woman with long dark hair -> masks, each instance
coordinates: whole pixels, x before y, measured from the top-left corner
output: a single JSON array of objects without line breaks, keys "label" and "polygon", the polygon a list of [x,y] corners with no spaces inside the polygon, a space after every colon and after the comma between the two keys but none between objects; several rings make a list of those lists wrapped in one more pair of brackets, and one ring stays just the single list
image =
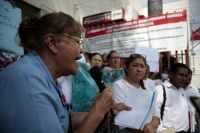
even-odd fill
[{"label": "woman with long dark hair", "polygon": [[[124,68],[125,70],[125,74],[126,74],[125,78],[119,80],[113,83],[112,87],[115,103],[121,103],[125,102],[128,90],[133,88],[138,89],[146,89],[143,82],[143,78],[145,74],[146,70],[146,66],[147,66],[145,57],[143,55],[137,54],[131,54],[129,58],[126,60]],[[154,133],[159,123],[159,116],[160,116],[159,112],[155,113],[154,111],[153,117],[151,122],[146,124],[144,127],[143,132],[145,132]],[[118,129],[118,133],[124,133],[141,132],[141,131],[134,129],[119,127]]]}]

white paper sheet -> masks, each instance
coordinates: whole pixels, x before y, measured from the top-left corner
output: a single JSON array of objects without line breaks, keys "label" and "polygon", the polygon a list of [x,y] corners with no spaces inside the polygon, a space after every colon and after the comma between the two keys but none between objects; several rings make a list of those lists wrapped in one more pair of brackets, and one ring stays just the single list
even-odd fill
[{"label": "white paper sheet", "polygon": [[148,117],[154,106],[154,102],[156,98],[156,92],[147,90],[131,88],[127,93],[127,98],[126,96],[125,104],[133,108],[132,109],[131,111],[122,111],[116,116],[115,120],[115,124],[121,126],[133,128],[138,129],[142,129],[148,118]]},{"label": "white paper sheet", "polygon": [[135,49],[135,53],[142,54],[142,55],[146,55],[147,64],[150,66],[150,72],[158,72],[159,70],[159,54],[157,50],[157,49],[146,47],[136,46]]}]

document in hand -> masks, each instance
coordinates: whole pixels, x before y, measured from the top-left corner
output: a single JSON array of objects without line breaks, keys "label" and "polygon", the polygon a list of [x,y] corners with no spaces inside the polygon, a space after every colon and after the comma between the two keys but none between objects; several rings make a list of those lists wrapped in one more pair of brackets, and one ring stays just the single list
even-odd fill
[{"label": "document in hand", "polygon": [[142,130],[148,118],[152,112],[154,108],[155,101],[157,96],[155,91],[152,91],[140,89],[131,88],[127,93],[127,96],[125,102],[126,105],[132,107],[132,110],[130,111],[126,111],[124,110],[119,113],[116,117],[115,120],[115,124],[120,126],[132,128],[136,129],[140,129]]}]

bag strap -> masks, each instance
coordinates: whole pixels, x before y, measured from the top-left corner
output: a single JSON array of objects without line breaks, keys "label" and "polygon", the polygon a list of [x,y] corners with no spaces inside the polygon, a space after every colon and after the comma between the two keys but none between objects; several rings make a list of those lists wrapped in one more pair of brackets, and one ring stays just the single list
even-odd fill
[{"label": "bag strap", "polygon": [[161,108],[160,114],[161,116],[161,121],[163,119],[164,111],[166,100],[166,93],[164,85],[162,85],[163,87],[163,99],[164,97],[163,102]]},{"label": "bag strap", "polygon": [[[72,112],[70,112],[69,115],[69,120],[68,133],[73,133],[72,121],[71,114],[72,116]],[[71,110],[69,106],[69,112]]]}]

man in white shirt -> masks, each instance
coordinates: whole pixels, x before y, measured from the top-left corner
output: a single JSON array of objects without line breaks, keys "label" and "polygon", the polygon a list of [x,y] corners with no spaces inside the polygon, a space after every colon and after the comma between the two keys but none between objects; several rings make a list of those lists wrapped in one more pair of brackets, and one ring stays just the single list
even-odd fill
[{"label": "man in white shirt", "polygon": [[[161,123],[163,123],[159,126],[158,131],[161,131],[170,127],[174,126],[175,130],[176,133],[185,133],[189,132],[189,126],[188,109],[188,105],[187,96],[186,96],[182,87],[188,75],[187,65],[180,63],[176,63],[171,70],[169,76],[169,81],[166,80],[163,84],[165,88],[166,96],[166,101],[165,103],[163,117],[162,116],[159,118],[162,118]],[[161,85],[157,85],[154,90],[158,92],[158,95],[156,103],[157,106],[161,107],[163,103],[164,98],[163,93],[164,95],[163,86]]]}]

